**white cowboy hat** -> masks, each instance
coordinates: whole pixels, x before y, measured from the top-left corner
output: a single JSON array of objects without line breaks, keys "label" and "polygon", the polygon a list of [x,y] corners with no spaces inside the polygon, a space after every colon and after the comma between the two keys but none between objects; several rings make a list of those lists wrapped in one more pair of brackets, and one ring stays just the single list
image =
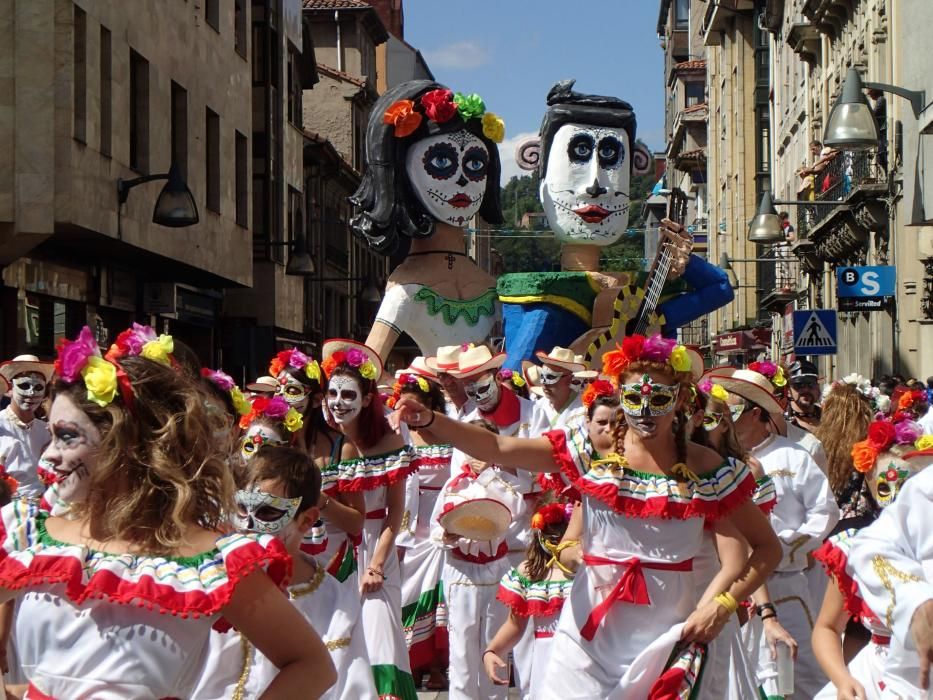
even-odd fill
[{"label": "white cowboy hat", "polygon": [[538,396],[544,396],[543,386],[540,384],[538,371],[539,366],[528,360],[522,360],[522,373],[525,379],[527,385],[530,392]]},{"label": "white cowboy hat", "polygon": [[254,382],[246,384],[245,388],[249,391],[259,393],[274,393],[277,389],[278,385],[278,381],[273,377],[267,375],[257,378]]},{"label": "white cowboy hat", "polygon": [[416,356],[407,368],[396,371],[395,376],[397,380],[403,374],[410,374],[422,377],[436,382],[438,378],[437,372],[426,364],[426,358],[422,356]]},{"label": "white cowboy hat", "polygon": [[463,346],[459,345],[443,346],[438,348],[436,356],[425,358],[425,363],[427,367],[435,372],[447,372],[458,369],[458,360],[460,355],[463,350]]},{"label": "white cowboy hat", "polygon": [[573,373],[574,377],[581,379],[595,379],[599,376],[599,372],[590,368],[588,363],[583,355],[574,355],[574,362],[583,365],[584,369]]},{"label": "white cowboy hat", "polygon": [[326,361],[329,358],[336,352],[342,352],[346,353],[352,350],[356,350],[362,353],[365,357],[364,361],[368,361],[372,363],[376,370],[376,378],[381,377],[384,371],[383,363],[379,355],[376,351],[364,344],[350,339],[335,338],[324,341],[322,348],[322,360]]},{"label": "white cowboy hat", "polygon": [[586,364],[576,361],[576,357],[572,350],[558,346],[555,346],[549,354],[539,350],[535,354],[540,363],[554,367],[568,373],[572,373],[582,371],[586,369]]},{"label": "white cowboy hat", "polygon": [[773,386],[770,380],[761,373],[746,369],[738,369],[730,367],[723,367],[709,371],[707,376],[713,384],[717,384],[724,387],[727,391],[755,404],[768,412],[771,421],[781,436],[787,434],[787,426],[783,414],[783,408],[774,396]]},{"label": "white cowboy hat", "polygon": [[486,345],[481,345],[462,351],[459,356],[457,369],[448,370],[449,374],[457,378],[462,379],[485,372],[499,369],[504,363],[507,357],[505,353],[500,353],[493,355],[491,350]]},{"label": "white cowboy hat", "polygon": [[470,540],[485,541],[497,539],[504,535],[508,528],[512,517],[509,508],[499,501],[489,498],[478,498],[464,501],[446,510],[438,517],[438,521],[445,531]]},{"label": "white cowboy hat", "polygon": [[19,375],[27,373],[38,373],[45,377],[46,382],[50,381],[54,373],[54,364],[49,362],[42,362],[34,355],[20,355],[10,360],[0,364],[0,374],[8,384],[12,383],[13,378]]}]

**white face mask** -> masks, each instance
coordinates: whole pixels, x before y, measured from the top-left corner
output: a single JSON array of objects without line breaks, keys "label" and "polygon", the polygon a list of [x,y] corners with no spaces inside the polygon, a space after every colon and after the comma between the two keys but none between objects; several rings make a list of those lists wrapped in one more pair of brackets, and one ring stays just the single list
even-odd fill
[{"label": "white face mask", "polygon": [[488,374],[475,381],[467,381],[464,386],[465,392],[470,399],[474,401],[479,409],[484,412],[491,412],[498,405],[500,393],[499,386],[494,376],[490,374]]},{"label": "white face mask", "polygon": [[306,411],[310,398],[309,388],[287,372],[282,372],[277,378],[278,384],[276,388],[275,394],[282,397],[287,403],[297,411],[302,414]]},{"label": "white face mask", "polygon": [[47,382],[42,374],[36,373],[29,373],[17,376],[12,381],[13,385],[12,389],[11,400],[21,411],[29,413],[33,412],[40,406],[46,395]]},{"label": "white face mask", "polygon": [[239,530],[276,535],[282,533],[293,520],[302,501],[302,497],[290,498],[278,496],[261,490],[255,485],[249,489],[237,490],[235,498],[237,506],[237,511],[234,517],[234,523]]},{"label": "white face mask", "polygon": [[490,154],[482,141],[466,129],[455,132],[427,137],[410,146],[406,158],[406,170],[413,190],[429,214],[437,220],[458,227],[465,227],[480,209],[485,191]]},{"label": "white face mask", "polygon": [[327,407],[334,421],[338,426],[350,423],[359,415],[362,409],[362,394],[360,384],[355,378],[343,375],[336,375],[329,380],[326,399]]},{"label": "white face mask", "polygon": [[630,203],[629,195],[630,173],[630,146],[627,132],[623,128],[599,127],[582,124],[564,124],[555,133],[550,146],[546,171],[540,185],[540,198],[550,226],[560,241],[606,246],[616,242],[627,229]]},{"label": "white face mask", "polygon": [[562,372],[556,371],[546,366],[541,366],[538,370],[539,383],[543,386],[551,386],[555,385],[568,374]]}]

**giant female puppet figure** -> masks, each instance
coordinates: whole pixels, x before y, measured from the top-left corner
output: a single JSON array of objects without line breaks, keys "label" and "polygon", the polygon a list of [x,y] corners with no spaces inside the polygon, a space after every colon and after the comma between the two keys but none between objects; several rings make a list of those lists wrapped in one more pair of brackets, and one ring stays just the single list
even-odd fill
[{"label": "giant female puppet figure", "polygon": [[366,137],[367,170],[358,191],[349,199],[359,210],[351,221],[351,228],[377,251],[391,255],[400,244],[409,245],[407,256],[389,277],[377,318],[366,344],[386,359],[400,333],[408,333],[426,356],[434,356],[438,347],[485,340],[499,315],[495,278],[485,273],[465,254],[463,230],[478,212],[488,223],[502,223],[499,189],[500,165],[497,144],[504,136],[504,124],[495,114],[486,111],[483,101],[476,95],[455,94],[439,83],[422,80],[405,82],[389,90],[376,103],[368,125]]},{"label": "giant female puppet figure", "polygon": [[[572,80],[556,83],[547,96],[548,107],[537,138],[524,142],[518,149],[519,166],[529,170],[537,168],[541,177],[540,196],[549,225],[562,245],[561,272],[519,273],[501,276],[498,286],[503,309],[509,368],[516,369],[537,350],[569,346],[593,359],[609,346],[610,339],[624,332],[625,321],[639,313],[646,274],[598,271],[602,249],[618,241],[627,229],[630,205],[631,172],[646,173],[651,155],[635,141],[636,120],[632,105],[618,98],[575,93]],[[675,335],[676,329],[730,302],[734,294],[724,272],[690,252],[689,240],[682,226],[667,222],[661,230],[673,260],[667,285],[645,331]]]}]

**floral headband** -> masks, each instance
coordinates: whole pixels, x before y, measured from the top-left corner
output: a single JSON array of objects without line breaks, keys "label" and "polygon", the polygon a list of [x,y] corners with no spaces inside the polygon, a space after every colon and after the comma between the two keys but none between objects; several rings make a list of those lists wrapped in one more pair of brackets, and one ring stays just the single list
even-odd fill
[{"label": "floral headband", "polygon": [[537,530],[543,530],[546,526],[569,522],[573,509],[573,503],[561,503],[553,502],[543,506],[536,511],[531,521],[531,528]]},{"label": "floral headband", "polygon": [[260,396],[253,399],[250,405],[249,412],[241,416],[239,424],[242,429],[247,429],[251,423],[260,418],[268,418],[277,422],[281,422],[289,433],[295,433],[303,428],[303,417],[294,407],[290,407],[281,396],[267,397]]},{"label": "floral headband", "polygon": [[303,371],[306,377],[311,380],[320,383],[321,377],[321,368],[317,361],[312,359],[296,348],[279,352],[271,361],[269,367],[269,374],[277,378],[285,369],[290,368]]},{"label": "floral headband", "polygon": [[927,450],[933,448],[933,435],[925,435],[921,426],[908,416],[895,421],[887,418],[877,419],[869,425],[867,438],[853,445],[851,453],[855,469],[864,474],[869,472],[873,467],[879,455],[895,445],[912,445],[917,450]]},{"label": "floral headband", "polygon": [[498,371],[498,377],[503,381],[511,382],[516,387],[523,387],[526,385],[526,381],[519,372],[505,368]]},{"label": "floral headband", "polygon": [[617,392],[612,383],[606,380],[598,379],[589,384],[583,393],[581,400],[584,406],[588,409],[596,399],[602,396],[615,396]]},{"label": "floral headband", "polygon": [[202,368],[200,373],[202,377],[208,380],[220,390],[229,394],[236,413],[241,416],[248,414],[251,409],[250,403],[238,387],[232,377],[221,370],[213,370],[209,368]]},{"label": "floral headband", "polygon": [[616,349],[608,352],[603,357],[603,363],[602,374],[617,378],[623,374],[631,363],[638,361],[648,361],[668,364],[676,372],[690,372],[693,367],[685,346],[677,344],[676,340],[663,338],[659,333],[648,338],[636,334],[624,338],[621,345],[617,344]]},{"label": "floral headband", "polygon": [[419,128],[425,117],[436,124],[446,123],[458,115],[465,124],[471,119],[480,119],[484,136],[497,144],[503,141],[505,133],[504,121],[495,114],[486,110],[485,103],[479,95],[475,94],[466,95],[441,88],[427,92],[417,101],[403,99],[395,102],[384,112],[383,123],[394,126],[394,135],[398,138],[408,137]]},{"label": "floral headband", "polygon": [[697,388],[698,388],[700,392],[724,402],[728,401],[729,395],[728,391],[719,384],[715,384],[708,378],[698,384]]},{"label": "floral headband", "polygon": [[900,396],[896,408],[898,412],[905,412],[913,410],[927,403],[928,399],[926,392],[922,389],[914,389],[903,392]]},{"label": "floral headband", "polygon": [[410,373],[403,373],[393,385],[393,393],[386,401],[386,407],[394,409],[400,397],[402,389],[406,386],[417,386],[420,391],[426,394],[430,392],[430,385],[427,379],[422,376]]},{"label": "floral headband", "polygon": [[748,369],[759,373],[766,377],[776,389],[781,389],[787,385],[787,379],[782,367],[774,362],[765,360],[749,363]]},{"label": "floral headband", "polygon": [[345,364],[357,370],[364,379],[372,381],[377,379],[377,370],[375,364],[369,360],[365,353],[356,348],[351,348],[346,351],[336,351],[322,362],[321,369],[326,377],[329,379],[335,369],[341,365]]},{"label": "floral headband", "polygon": [[852,373],[839,380],[833,381],[832,384],[824,388],[823,395],[824,401],[832,390],[837,387],[852,386],[865,398],[871,402],[873,410],[877,413],[886,413],[889,411],[891,404],[890,398],[882,393],[879,388],[872,385],[870,380],[857,373]]}]

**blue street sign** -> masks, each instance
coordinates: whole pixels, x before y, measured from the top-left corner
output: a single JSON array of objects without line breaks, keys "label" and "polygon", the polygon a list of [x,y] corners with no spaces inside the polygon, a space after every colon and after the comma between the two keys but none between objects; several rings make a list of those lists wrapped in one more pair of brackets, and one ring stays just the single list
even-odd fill
[{"label": "blue street sign", "polygon": [[794,353],[802,355],[826,355],[837,354],[837,319],[835,310],[811,309],[793,312]]},{"label": "blue street sign", "polygon": [[889,297],[895,295],[896,281],[895,266],[862,266],[860,267],[840,267],[836,268],[837,278],[837,290],[839,298],[856,297],[866,298]]}]

